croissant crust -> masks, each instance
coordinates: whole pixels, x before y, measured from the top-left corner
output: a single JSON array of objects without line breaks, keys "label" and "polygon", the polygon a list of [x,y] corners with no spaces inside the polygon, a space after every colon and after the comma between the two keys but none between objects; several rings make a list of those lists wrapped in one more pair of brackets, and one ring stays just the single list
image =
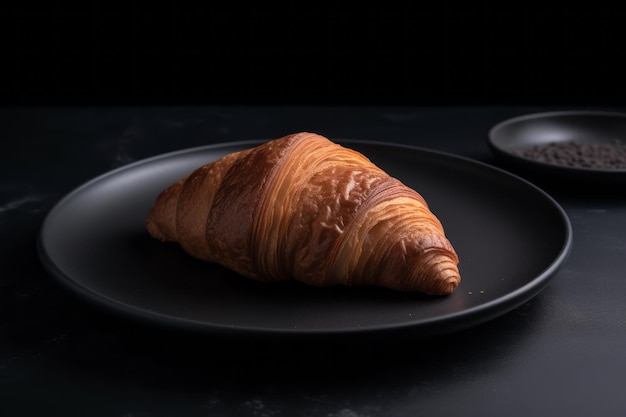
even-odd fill
[{"label": "croissant crust", "polygon": [[376,285],[396,290],[442,295],[452,293],[460,281],[457,254],[445,235],[442,225],[420,194],[389,175],[360,153],[337,144],[320,135],[304,132],[276,139],[247,150],[232,153],[198,168],[161,192],[148,215],[146,227],[151,236],[162,241],[176,242],[193,257],[223,265],[246,277],[261,281],[279,281],[293,279],[315,286],[345,285],[350,286]]}]

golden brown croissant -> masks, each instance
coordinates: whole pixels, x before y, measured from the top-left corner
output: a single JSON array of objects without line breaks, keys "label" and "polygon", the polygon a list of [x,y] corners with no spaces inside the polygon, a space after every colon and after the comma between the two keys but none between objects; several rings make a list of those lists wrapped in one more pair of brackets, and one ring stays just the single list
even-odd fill
[{"label": "golden brown croissant", "polygon": [[393,289],[442,295],[451,293],[460,282],[457,254],[445,235],[441,223],[430,210],[421,195],[387,174],[360,153],[334,143],[323,136],[304,132],[283,137],[240,152],[233,153],[200,167],[162,192],[150,211],[146,225],[151,236],[162,241],[177,241],[186,252],[197,258],[220,264],[249,278],[264,281],[295,279],[314,286],[347,285],[376,285]]}]

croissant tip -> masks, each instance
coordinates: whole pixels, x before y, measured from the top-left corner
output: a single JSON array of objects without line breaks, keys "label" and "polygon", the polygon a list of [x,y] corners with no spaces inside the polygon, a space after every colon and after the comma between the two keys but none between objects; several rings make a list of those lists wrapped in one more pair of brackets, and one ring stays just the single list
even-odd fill
[{"label": "croissant tip", "polygon": [[166,241],[165,237],[156,223],[150,218],[148,218],[145,224],[145,227],[150,236],[162,242]]},{"label": "croissant tip", "polygon": [[420,284],[422,292],[434,295],[448,295],[454,292],[460,283],[461,279],[458,267],[458,259],[455,252],[442,253],[439,251],[430,251],[431,257],[425,260],[429,267],[422,269],[418,269],[418,274],[422,276],[418,281]]},{"label": "croissant tip", "polygon": [[460,282],[460,278],[454,276],[449,278],[443,283],[442,288],[442,292],[440,292],[444,295],[448,295],[453,293],[456,288],[457,288]]},{"label": "croissant tip", "polygon": [[457,288],[460,283],[461,279],[456,263],[452,263],[451,268],[445,270],[445,272],[442,287],[444,294],[451,294]]}]

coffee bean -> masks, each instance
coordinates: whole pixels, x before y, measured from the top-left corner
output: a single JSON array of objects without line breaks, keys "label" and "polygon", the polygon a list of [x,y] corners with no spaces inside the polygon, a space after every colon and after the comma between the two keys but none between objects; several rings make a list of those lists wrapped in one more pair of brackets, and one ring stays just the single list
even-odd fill
[{"label": "coffee bean", "polygon": [[617,139],[612,143],[592,143],[572,141],[560,142],[553,142],[545,144],[537,145],[521,150],[515,152],[515,154],[538,162],[570,167],[581,168],[606,169],[626,169],[626,145]]}]

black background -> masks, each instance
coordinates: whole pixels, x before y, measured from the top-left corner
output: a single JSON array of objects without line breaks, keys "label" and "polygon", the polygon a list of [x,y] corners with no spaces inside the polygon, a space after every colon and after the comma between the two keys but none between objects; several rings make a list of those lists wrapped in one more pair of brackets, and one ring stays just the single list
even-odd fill
[{"label": "black background", "polygon": [[274,5],[263,2],[119,2],[113,1],[39,2],[27,1],[0,4],[3,83],[0,92],[3,104],[134,105],[315,104],[470,105],[623,105],[626,101],[625,13],[614,3],[552,1],[538,3],[489,1],[448,2],[296,2]]}]

